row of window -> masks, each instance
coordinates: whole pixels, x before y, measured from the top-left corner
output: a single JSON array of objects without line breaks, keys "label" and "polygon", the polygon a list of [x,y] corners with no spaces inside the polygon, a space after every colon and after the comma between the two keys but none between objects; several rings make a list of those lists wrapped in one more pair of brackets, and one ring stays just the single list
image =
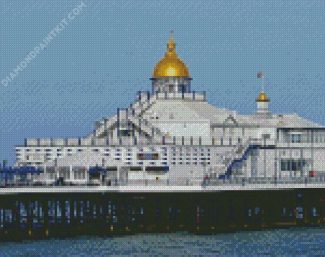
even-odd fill
[{"label": "row of window", "polygon": [[173,165],[192,165],[190,164],[195,165],[210,165],[210,161],[204,162],[200,161],[202,162],[191,162],[193,163],[189,162],[176,162],[174,161],[170,163]]},{"label": "row of window", "polygon": [[[311,141],[311,136],[310,136],[303,134],[291,134],[289,138],[291,144],[292,143],[310,143]],[[313,142],[316,143],[325,143],[325,134],[314,134],[313,137]]]},{"label": "row of window", "polygon": [[[86,178],[86,172],[84,171],[73,171],[73,176],[75,180],[82,180]],[[70,171],[66,171],[67,170],[63,171],[59,171],[59,177],[64,177],[64,179],[70,179]],[[56,172],[47,172],[49,178],[51,179],[55,179],[56,177]]]},{"label": "row of window", "polygon": [[306,160],[297,160],[290,159],[286,160],[281,160],[280,165],[281,171],[302,171],[304,167],[305,167],[307,163]]},{"label": "row of window", "polygon": [[[147,164],[152,165],[168,165],[168,163],[166,162],[150,162]],[[133,165],[133,162],[131,161],[126,161],[125,164],[128,165]],[[141,162],[137,162],[137,165],[143,165],[144,163],[140,161]]]},{"label": "row of window", "polygon": [[[17,152],[23,151],[28,152],[51,152],[55,151],[57,152],[61,152],[64,150],[67,152],[81,152],[85,150],[89,150],[86,147],[85,149],[79,148],[65,148],[67,149],[59,148],[47,148],[43,149],[37,148],[36,149],[32,148],[17,148],[16,151]],[[173,154],[179,153],[180,154],[193,152],[196,153],[200,151],[201,152],[210,152],[210,148],[179,148],[173,147],[170,149]],[[146,152],[156,152],[158,151],[166,155],[168,150],[167,147],[162,147],[157,149],[153,148],[148,149],[144,150],[143,148],[138,149],[139,154],[140,153],[146,154]],[[109,152],[113,150],[117,153],[119,153],[123,150],[120,148],[106,148],[102,150],[105,152]],[[129,148],[125,150],[128,152],[126,153],[131,154],[135,149]],[[95,148],[91,150],[94,152],[99,152],[103,149],[99,148]]]},{"label": "row of window", "polygon": [[208,157],[203,157],[199,158],[193,157],[195,158],[172,158],[173,161],[177,160],[181,161],[186,160],[186,161],[195,160],[193,161],[202,160],[210,160],[210,158]]},{"label": "row of window", "polygon": [[[192,153],[188,153],[184,154],[180,153],[178,155],[182,157],[185,156],[200,156],[198,155],[203,156],[208,156],[212,155],[209,153],[205,153],[197,154],[199,153],[194,153],[190,154]],[[172,156],[176,156],[178,154],[174,153],[173,152]]]}]

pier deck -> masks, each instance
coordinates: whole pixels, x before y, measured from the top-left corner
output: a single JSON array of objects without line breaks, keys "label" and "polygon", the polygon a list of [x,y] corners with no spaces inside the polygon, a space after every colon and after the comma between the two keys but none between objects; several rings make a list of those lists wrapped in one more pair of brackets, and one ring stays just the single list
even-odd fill
[{"label": "pier deck", "polygon": [[267,184],[242,184],[230,183],[226,185],[190,185],[186,186],[164,185],[153,185],[81,186],[13,187],[0,189],[0,240],[15,240],[70,236],[86,234],[90,235],[113,235],[139,233],[185,231],[196,233],[213,233],[251,229],[264,229],[278,227],[303,226],[320,226],[325,224],[325,183]]}]

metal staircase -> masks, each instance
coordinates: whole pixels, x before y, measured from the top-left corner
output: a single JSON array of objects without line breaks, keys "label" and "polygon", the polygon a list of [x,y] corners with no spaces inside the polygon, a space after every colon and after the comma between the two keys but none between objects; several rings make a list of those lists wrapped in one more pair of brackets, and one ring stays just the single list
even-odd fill
[{"label": "metal staircase", "polygon": [[251,151],[259,148],[261,144],[261,143],[260,139],[255,139],[249,138],[245,144],[239,144],[230,152],[226,155],[224,165],[224,169],[225,173],[220,175],[219,174],[219,179],[221,179],[230,178],[233,174],[233,169],[236,168],[240,167],[243,163],[243,162],[247,160]]},{"label": "metal staircase", "polygon": [[160,138],[165,135],[163,133],[146,119],[141,116],[156,102],[156,97],[150,96],[147,91],[147,97],[143,97],[138,99],[128,107],[124,109],[119,109],[116,115],[107,119],[105,118],[100,121],[93,134],[92,134],[87,137],[99,137],[104,134],[107,130],[109,128],[118,122],[119,123],[126,123],[129,121],[141,129],[141,130],[152,138],[154,138],[154,136],[158,136]]}]

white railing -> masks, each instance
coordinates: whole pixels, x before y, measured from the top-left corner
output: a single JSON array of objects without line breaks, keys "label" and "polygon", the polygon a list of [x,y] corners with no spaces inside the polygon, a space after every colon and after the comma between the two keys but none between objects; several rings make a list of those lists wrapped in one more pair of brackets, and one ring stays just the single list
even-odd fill
[{"label": "white railing", "polygon": [[[221,146],[231,148],[233,149],[226,154],[228,158],[236,156],[235,151],[239,144],[233,145],[226,145],[221,143],[214,138],[206,138],[198,136],[194,137],[176,136],[172,136],[164,135],[160,130],[153,126],[147,120],[143,119],[141,122],[141,125],[148,134],[152,135],[152,127],[154,130],[154,134],[153,141],[148,141],[155,145],[161,145],[165,144],[169,145],[200,146]],[[103,138],[89,137],[84,137],[82,138],[66,138],[50,139],[42,141],[36,138],[30,138],[26,139],[24,147],[29,147],[33,146],[44,147],[61,147],[86,146],[99,146],[120,145],[120,138],[116,137],[111,138],[110,136],[108,141],[107,137]],[[124,142],[135,142],[134,137],[130,137],[126,140],[121,140]],[[136,140],[138,143],[141,139],[142,141],[141,136],[136,136]],[[134,118],[134,122],[140,126],[140,121],[135,119]],[[22,145],[17,147],[23,147]]]},{"label": "white railing", "polygon": [[0,187],[5,188],[28,187],[63,187],[86,186],[128,186],[132,187],[143,186],[198,186],[207,187],[211,186],[216,187],[230,187],[234,186],[260,188],[262,186],[270,186],[274,187],[288,185],[286,186],[303,185],[301,186],[316,185],[325,186],[325,176],[320,176],[316,177],[307,177],[285,178],[258,177],[244,178],[236,177],[228,179],[210,179],[206,177],[198,178],[170,179],[166,178],[155,180],[157,179],[141,179],[135,180],[119,179],[121,180],[113,179],[106,179],[104,182],[97,179],[77,180],[68,179],[64,180],[62,184],[58,184],[54,179],[41,180],[40,178],[31,179],[22,181],[18,179],[12,181],[0,179]]},{"label": "white railing", "polygon": [[287,177],[282,178],[276,177],[248,177],[250,178],[242,177],[232,177],[228,179],[206,179],[206,185],[230,185],[228,186],[237,185],[243,185],[241,186],[250,185],[297,185],[320,184],[324,184],[325,186],[325,176],[323,175],[324,176],[308,177],[291,177],[293,178]]}]

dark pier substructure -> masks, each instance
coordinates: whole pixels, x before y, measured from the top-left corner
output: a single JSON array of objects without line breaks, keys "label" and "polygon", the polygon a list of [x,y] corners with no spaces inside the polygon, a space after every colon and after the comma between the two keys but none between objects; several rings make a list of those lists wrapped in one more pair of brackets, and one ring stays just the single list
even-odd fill
[{"label": "dark pier substructure", "polygon": [[186,231],[196,233],[213,233],[251,229],[263,229],[281,227],[315,225],[320,226],[325,223],[325,189],[293,189],[292,190],[248,191],[197,192],[167,193],[82,193],[13,194],[0,196],[0,241],[12,241],[28,239],[38,239],[52,237],[66,237],[78,235],[97,235],[101,236],[140,233]]}]

